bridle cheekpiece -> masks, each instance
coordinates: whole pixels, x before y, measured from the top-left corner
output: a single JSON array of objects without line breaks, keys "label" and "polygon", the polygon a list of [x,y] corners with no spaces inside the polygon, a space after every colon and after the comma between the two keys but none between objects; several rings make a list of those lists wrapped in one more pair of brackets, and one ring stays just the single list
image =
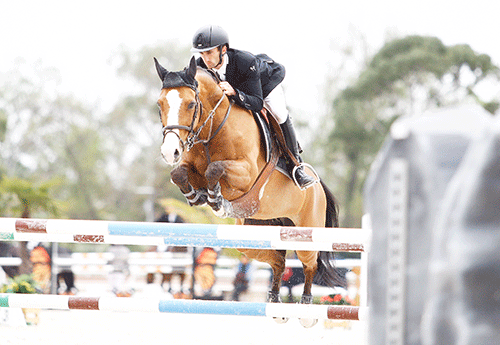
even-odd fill
[{"label": "bridle cheekpiece", "polygon": [[[202,119],[203,111],[203,105],[199,96],[198,81],[194,79],[191,83],[179,73],[169,71],[163,80],[163,88],[190,87],[195,93],[195,100],[196,102],[195,109],[190,126],[178,125],[166,125],[162,129],[164,139],[168,133],[173,133],[177,136],[182,148],[188,151],[195,145],[200,143],[205,146],[208,159],[210,161],[208,150],[208,144],[217,134],[225,123],[229,115],[233,103],[231,100],[229,107],[223,120],[216,130],[212,134],[213,116],[225,97],[224,93],[216,105],[210,112],[205,121],[195,130],[195,122],[198,116]],[[208,139],[200,139],[199,136],[204,127],[206,126],[210,120],[210,134]],[[187,130],[189,132],[185,143],[181,138],[178,133],[173,130]]]}]

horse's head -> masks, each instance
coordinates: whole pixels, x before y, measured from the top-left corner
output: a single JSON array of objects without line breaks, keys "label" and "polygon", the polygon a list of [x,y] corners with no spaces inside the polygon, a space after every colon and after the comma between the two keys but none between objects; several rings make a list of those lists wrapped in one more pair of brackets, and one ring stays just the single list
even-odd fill
[{"label": "horse's head", "polygon": [[155,63],[158,74],[163,84],[162,90],[158,100],[158,104],[160,111],[160,116],[163,127],[163,142],[161,148],[162,155],[168,165],[176,165],[180,160],[184,151],[190,144],[187,136],[192,133],[197,121],[197,116],[201,107],[198,94],[197,83],[195,79],[197,68],[195,60],[193,56],[188,67],[182,71],[178,72],[170,72],[159,64],[156,58],[154,58]]}]

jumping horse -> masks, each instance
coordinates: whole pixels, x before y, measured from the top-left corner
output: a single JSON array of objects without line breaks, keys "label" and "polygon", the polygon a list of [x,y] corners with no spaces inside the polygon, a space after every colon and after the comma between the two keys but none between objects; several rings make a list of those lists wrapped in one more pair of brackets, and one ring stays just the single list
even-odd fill
[{"label": "jumping horse", "polygon": [[[171,181],[178,186],[191,206],[208,204],[218,216],[235,218],[237,224],[270,225],[309,227],[338,227],[338,206],[332,194],[322,182],[303,190],[299,189],[293,181],[275,168],[277,154],[275,148],[270,156],[252,112],[234,104],[223,92],[212,74],[197,66],[193,56],[188,67],[178,72],[168,71],[154,59],[158,74],[163,84],[158,101],[159,113],[163,128],[162,156],[168,164],[174,166],[171,172]],[[342,283],[332,264],[333,254],[329,252],[307,251],[296,251],[303,265],[305,280],[301,303],[312,304],[311,286],[316,275],[331,287]],[[238,249],[248,257],[271,265],[273,273],[271,288],[267,298],[269,302],[281,302],[279,294],[282,276],[285,269],[285,250]],[[318,320],[300,319],[301,324],[305,327],[312,327]],[[288,319],[277,319],[278,323]]]}]

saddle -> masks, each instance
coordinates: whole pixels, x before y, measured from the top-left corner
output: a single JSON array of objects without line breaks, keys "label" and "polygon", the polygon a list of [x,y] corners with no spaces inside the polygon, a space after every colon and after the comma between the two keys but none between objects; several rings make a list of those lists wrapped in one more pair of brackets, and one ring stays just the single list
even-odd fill
[{"label": "saddle", "polygon": [[[254,117],[262,136],[266,150],[266,162],[272,162],[272,156],[273,150],[276,150],[277,158],[275,169],[282,173],[293,181],[293,178],[286,167],[286,162],[289,157],[296,158],[290,153],[285,153],[286,146],[281,128],[275,118],[267,115],[269,111],[265,107],[261,113],[253,112]],[[281,135],[281,141],[279,138]]]},{"label": "saddle", "polygon": [[[273,116],[265,117],[259,113],[253,112],[254,118],[262,135],[266,151],[266,164],[249,191],[231,202],[234,214],[239,215],[239,218],[248,218],[260,209],[260,201],[258,195],[261,189],[268,179],[274,170],[277,170],[289,178],[294,181],[293,177],[291,176],[286,168],[286,159],[289,158],[282,155],[286,146],[281,128]],[[283,144],[280,144],[279,135]]]}]

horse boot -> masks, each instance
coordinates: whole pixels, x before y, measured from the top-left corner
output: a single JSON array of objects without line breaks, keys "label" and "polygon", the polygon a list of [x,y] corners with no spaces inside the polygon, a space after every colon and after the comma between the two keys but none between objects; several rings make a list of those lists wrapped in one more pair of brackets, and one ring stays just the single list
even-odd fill
[{"label": "horse boot", "polygon": [[[297,161],[302,162],[301,158],[299,154],[299,146],[296,137],[295,131],[289,115],[286,121],[280,125],[282,130],[287,147],[293,155],[297,160]],[[292,177],[296,182],[300,189],[303,190],[313,185],[317,180],[305,173],[303,168],[300,164],[296,169],[294,162],[290,159],[286,159],[287,162],[286,167]]]}]

